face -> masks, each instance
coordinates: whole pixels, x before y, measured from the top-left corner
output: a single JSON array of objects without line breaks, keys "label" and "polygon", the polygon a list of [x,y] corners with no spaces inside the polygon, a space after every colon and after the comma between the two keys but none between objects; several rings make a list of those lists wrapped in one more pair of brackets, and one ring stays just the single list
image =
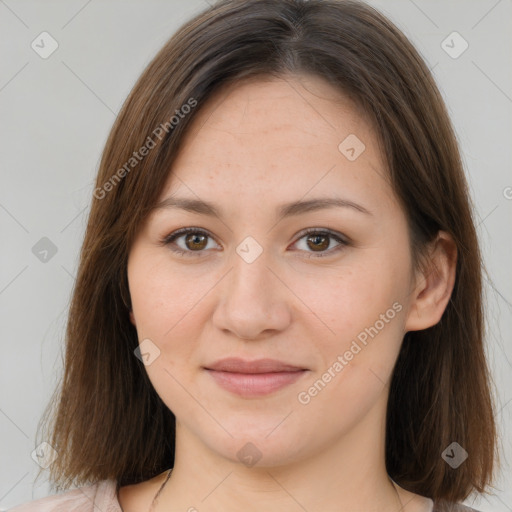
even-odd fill
[{"label": "face", "polygon": [[[389,184],[375,133],[350,101],[317,77],[254,80],[230,86],[211,98],[196,117],[158,201],[185,199],[213,203],[217,216],[169,205],[155,209],[138,234],[129,254],[128,278],[133,308],[132,321],[136,326],[142,351],[148,353],[145,369],[157,393],[176,416],[177,427],[213,452],[238,463],[251,441],[261,462],[271,465],[305,458],[355,431],[372,409],[384,414],[389,380],[406,330],[411,292],[412,265],[406,218]],[[252,376],[206,370],[216,362],[229,356],[251,361],[269,357],[302,370]],[[283,210],[283,206],[298,201],[308,204]],[[321,198],[331,204],[314,203]]]}]

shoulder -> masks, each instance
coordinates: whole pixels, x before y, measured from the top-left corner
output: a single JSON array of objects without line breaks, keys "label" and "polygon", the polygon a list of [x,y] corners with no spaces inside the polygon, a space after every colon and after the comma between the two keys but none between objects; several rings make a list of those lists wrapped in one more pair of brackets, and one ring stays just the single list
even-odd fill
[{"label": "shoulder", "polygon": [[77,488],[58,494],[53,495],[24,503],[13,508],[8,512],[95,512],[100,509],[103,512],[122,512],[116,496],[116,482],[113,480],[103,480],[94,484]]},{"label": "shoulder", "polygon": [[432,512],[480,512],[475,509],[465,505],[459,503],[439,502],[435,502]]}]

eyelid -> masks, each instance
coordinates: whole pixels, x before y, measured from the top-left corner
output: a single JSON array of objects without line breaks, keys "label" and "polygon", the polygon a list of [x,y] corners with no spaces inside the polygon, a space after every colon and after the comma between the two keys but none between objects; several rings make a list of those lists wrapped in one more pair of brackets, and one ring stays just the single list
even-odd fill
[{"label": "eyelid", "polygon": [[[333,254],[344,247],[352,245],[351,239],[342,233],[326,228],[316,228],[307,228],[299,232],[295,237],[295,241],[292,246],[309,234],[327,235],[338,242],[340,246],[324,251],[318,252],[298,251],[309,253],[311,258],[316,258],[328,256]],[[191,226],[191,227],[180,228],[165,236],[160,241],[160,245],[166,246],[171,244],[180,237],[191,233],[204,235],[216,241],[214,236],[205,229]],[[170,250],[181,255],[194,257],[201,256],[205,251],[192,251],[179,248]]]}]

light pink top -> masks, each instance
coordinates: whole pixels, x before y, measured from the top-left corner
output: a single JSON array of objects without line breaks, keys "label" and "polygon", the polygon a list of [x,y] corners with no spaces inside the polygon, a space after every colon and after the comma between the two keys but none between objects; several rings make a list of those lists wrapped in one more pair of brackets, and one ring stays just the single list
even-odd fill
[{"label": "light pink top", "polygon": [[66,491],[62,493],[34,500],[14,507],[9,512],[116,512],[122,512],[116,493],[116,482],[113,480],[102,480],[95,484]]}]

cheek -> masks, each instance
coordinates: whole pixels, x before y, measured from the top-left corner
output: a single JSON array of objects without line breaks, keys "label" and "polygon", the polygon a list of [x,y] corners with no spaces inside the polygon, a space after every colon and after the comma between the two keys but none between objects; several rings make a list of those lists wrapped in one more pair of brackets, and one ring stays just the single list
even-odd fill
[{"label": "cheek", "polygon": [[317,347],[322,354],[322,364],[307,383],[300,390],[297,400],[306,415],[300,417],[314,429],[315,419],[321,417],[323,428],[334,436],[349,430],[361,421],[372,407],[381,399],[389,383],[402,341],[403,309],[398,302],[391,303],[383,299],[381,307],[375,303],[375,297],[370,296],[365,308],[361,308],[359,301],[350,300],[350,296],[345,296],[347,307],[337,315],[338,321],[334,324],[335,335],[317,338]]},{"label": "cheek", "polygon": [[[393,257],[389,257],[375,250],[362,257],[357,256],[358,261],[348,262],[336,270],[332,268],[322,274],[321,268],[314,277],[297,279],[294,289],[299,297],[305,297],[304,301],[313,316],[309,316],[319,322],[327,335],[324,339],[330,346],[335,339],[343,345],[342,341],[356,337],[361,331],[372,326],[378,321],[381,328],[381,315],[386,315],[384,320],[391,319],[396,324],[395,318],[401,318],[397,309],[405,309],[402,298],[407,294],[407,276],[403,271],[405,265],[400,269]],[[393,306],[396,301],[403,307]]]},{"label": "cheek", "polygon": [[[392,255],[388,257],[381,251],[378,256],[376,251],[364,258],[360,258],[358,263],[350,265],[350,270],[340,272],[336,277],[332,271],[326,287],[314,286],[313,282],[300,292],[308,296],[308,303],[315,314],[309,324],[312,337],[314,332],[312,324],[321,325],[325,335],[312,338],[322,356],[322,366],[317,369],[320,376],[324,374],[332,393],[339,394],[338,398],[358,407],[354,400],[360,403],[362,395],[372,396],[373,392],[381,391],[390,376],[402,343],[405,309],[402,299],[407,288],[407,275],[403,272],[404,268],[403,261],[399,266]],[[322,326],[318,319],[322,319]]]},{"label": "cheek", "polygon": [[207,277],[194,274],[187,270],[180,272],[174,271],[164,257],[145,257],[141,254],[128,268],[129,287],[132,300],[133,310],[139,334],[161,340],[172,338],[177,327],[184,323],[188,323],[195,310],[202,297],[206,294],[211,286]]},{"label": "cheek", "polygon": [[[186,387],[188,381],[194,379],[190,369],[201,365],[204,361],[199,360],[198,344],[202,337],[201,332],[208,320],[209,313],[204,306],[208,293],[219,279],[215,279],[211,272],[194,272],[190,267],[185,271],[177,272],[175,268],[171,268],[165,257],[156,257],[141,251],[133,256],[128,267],[128,280],[139,343],[148,338],[156,347],[158,355],[151,364],[145,367],[154,387],[170,408],[173,404],[167,402],[170,397],[179,401],[183,393],[180,383]],[[191,398],[183,395],[184,400]]]},{"label": "cheek", "polygon": [[199,318],[202,309],[196,306],[201,297],[207,290],[206,286],[194,280],[194,287],[190,284],[183,274],[173,274],[163,263],[155,265],[134,265],[129,275],[129,282],[137,333],[142,352],[142,344],[147,339],[151,340],[150,348],[156,356],[145,368],[154,389],[168,408],[177,415],[186,417],[194,412],[193,402],[186,390],[192,389],[193,376],[190,371],[197,348],[197,342],[200,338],[199,330],[204,319]]}]

